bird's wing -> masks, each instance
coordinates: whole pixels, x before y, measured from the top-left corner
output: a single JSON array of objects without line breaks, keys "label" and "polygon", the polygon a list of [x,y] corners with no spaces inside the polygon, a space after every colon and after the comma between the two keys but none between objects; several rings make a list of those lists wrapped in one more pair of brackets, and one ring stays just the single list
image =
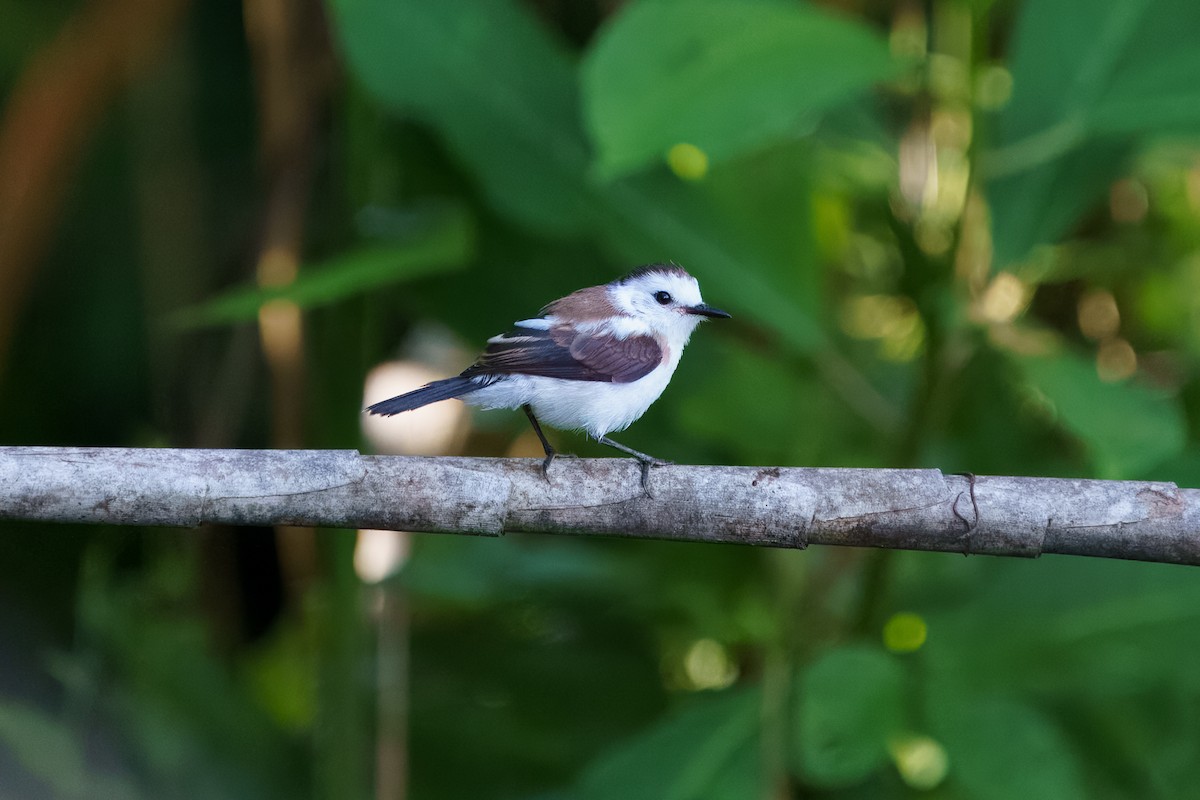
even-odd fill
[{"label": "bird's wing", "polygon": [[540,330],[522,325],[510,333],[490,339],[487,348],[474,365],[464,372],[463,376],[517,374],[585,381],[628,383],[644,377],[661,363],[663,355],[660,345],[653,336],[633,336],[618,338],[610,334],[585,333],[563,325]]},{"label": "bird's wing", "polygon": [[628,383],[640,379],[658,367],[663,359],[663,350],[655,337],[647,335],[629,336],[621,339],[611,335],[577,334],[568,346],[571,356],[589,369],[606,376],[614,383]]}]

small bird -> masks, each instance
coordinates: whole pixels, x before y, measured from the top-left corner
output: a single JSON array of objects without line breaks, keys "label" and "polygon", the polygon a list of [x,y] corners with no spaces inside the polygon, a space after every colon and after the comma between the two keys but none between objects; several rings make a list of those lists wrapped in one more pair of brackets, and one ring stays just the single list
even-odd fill
[{"label": "small bird", "polygon": [[706,318],[728,318],[732,315],[703,303],[696,279],[675,264],[650,264],[609,283],[582,289],[546,305],[535,318],[518,321],[511,332],[490,338],[481,356],[457,377],[435,381],[413,391],[370,405],[367,412],[387,417],[454,397],[482,409],[523,409],[544,449],[543,476],[548,480],[548,470],[557,454],[543,433],[539,420],[557,429],[582,430],[601,443],[628,454],[640,462],[643,489],[648,491],[649,468],[670,464],[615,442],[606,434],[623,430],[639,418],[664,391],[696,326]]}]

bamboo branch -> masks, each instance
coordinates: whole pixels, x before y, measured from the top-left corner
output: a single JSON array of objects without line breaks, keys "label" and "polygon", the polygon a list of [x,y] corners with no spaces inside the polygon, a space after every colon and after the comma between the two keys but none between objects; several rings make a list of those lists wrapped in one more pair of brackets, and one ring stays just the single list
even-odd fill
[{"label": "bamboo branch", "polygon": [[58,522],[192,527],[204,524],[313,526],[387,529],[497,536],[507,532],[620,536],[805,548],[811,543],[1030,557],[1053,553],[1200,565],[1200,489],[1181,489],[1171,483],[950,475],[934,470],[772,468],[677,465],[652,470],[653,498],[641,491],[637,462],[626,459],[560,459],[551,466],[549,483],[541,477],[540,459],[435,458],[364,456],[355,451],[287,451],[0,447],[0,519]]}]

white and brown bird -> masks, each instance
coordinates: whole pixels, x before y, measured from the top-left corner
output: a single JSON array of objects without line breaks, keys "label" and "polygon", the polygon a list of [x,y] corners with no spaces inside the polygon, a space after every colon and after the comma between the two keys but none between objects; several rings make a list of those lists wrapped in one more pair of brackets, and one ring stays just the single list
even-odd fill
[{"label": "white and brown bird", "polygon": [[663,393],[677,366],[684,348],[697,325],[706,318],[729,318],[730,314],[703,303],[696,279],[676,265],[646,265],[608,284],[584,288],[544,306],[539,317],[516,322],[513,332],[492,337],[478,360],[456,377],[432,382],[416,390],[370,405],[368,413],[390,416],[454,397],[482,409],[524,409],[547,455],[542,466],[544,476],[557,454],[546,438],[538,421],[563,430],[582,430],[599,442],[636,458],[642,464],[642,485],[646,488],[650,467],[668,463],[615,442],[606,435],[629,427]]}]

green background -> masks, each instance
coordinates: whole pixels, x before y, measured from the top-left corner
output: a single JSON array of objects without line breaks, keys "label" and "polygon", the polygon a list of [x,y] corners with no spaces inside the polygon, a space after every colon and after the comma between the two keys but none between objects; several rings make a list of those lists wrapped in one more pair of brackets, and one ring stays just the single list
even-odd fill
[{"label": "green background", "polygon": [[[1193,0],[933,0],[917,3],[750,0],[457,0],[0,1],[0,440],[3,444],[359,448],[364,375],[427,336],[469,351],[553,298],[649,262],[676,260],[699,279],[706,301],[735,315],[698,331],[667,393],[620,441],[678,463],[939,468],[948,472],[1200,481],[1200,15]],[[365,586],[353,571],[353,533],[250,530],[159,531],[4,523],[0,528],[0,796],[41,798],[395,797],[402,784],[413,798],[1167,798],[1192,796],[1200,779],[1200,582],[1190,568],[1061,557],[1033,561],[832,549],[792,552],[710,545],[516,536],[496,540],[419,535],[404,570],[381,585]],[[259,307],[274,298],[302,309],[303,341],[290,384],[258,337]],[[520,413],[476,414],[462,453],[499,456],[528,432]],[[299,277],[268,289],[254,277],[277,231]],[[553,436],[565,450],[610,455],[574,434]]]}]

